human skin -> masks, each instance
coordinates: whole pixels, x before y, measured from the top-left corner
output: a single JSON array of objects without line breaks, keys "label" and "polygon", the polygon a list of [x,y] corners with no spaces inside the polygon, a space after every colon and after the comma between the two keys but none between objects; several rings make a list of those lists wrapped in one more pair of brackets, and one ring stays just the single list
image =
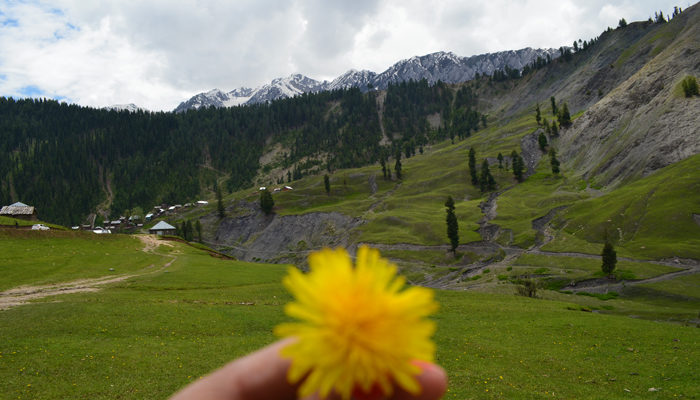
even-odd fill
[{"label": "human skin", "polygon": [[[235,360],[197,381],[189,385],[174,395],[170,400],[255,400],[259,399],[290,400],[300,399],[297,396],[298,385],[288,384],[287,375],[291,360],[280,357],[280,350],[294,339],[286,339],[274,343],[246,356]],[[397,387],[389,400],[436,400],[441,398],[445,392],[447,385],[447,378],[443,369],[435,364],[422,361],[416,361],[413,363],[421,368],[421,372],[416,378],[422,389],[416,397],[408,393]],[[319,396],[313,396],[302,400],[316,400]],[[378,400],[382,397],[371,397],[372,400]],[[336,399],[332,397],[327,400]]]}]

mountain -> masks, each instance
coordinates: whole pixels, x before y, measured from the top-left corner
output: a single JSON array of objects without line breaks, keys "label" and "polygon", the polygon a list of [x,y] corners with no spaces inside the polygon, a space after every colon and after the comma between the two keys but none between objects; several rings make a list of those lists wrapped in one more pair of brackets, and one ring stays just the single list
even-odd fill
[{"label": "mountain", "polygon": [[130,104],[117,104],[109,106],[103,107],[104,110],[113,111],[119,111],[117,112],[123,111],[132,112],[143,111],[147,111],[146,109],[138,106],[132,103],[128,103]]},{"label": "mountain", "polygon": [[186,101],[181,103],[173,112],[180,112],[192,109],[206,108],[211,106],[216,107],[229,107],[244,104],[249,100],[254,93],[254,89],[242,87],[228,92],[224,92],[218,89],[214,89],[208,92],[198,94]]},{"label": "mountain", "polygon": [[363,70],[359,71],[352,69],[336,78],[327,86],[327,90],[345,89],[355,87],[365,90],[368,86],[374,84],[377,74],[368,70]]},{"label": "mountain", "polygon": [[319,91],[326,90],[327,82],[320,82],[299,74],[293,74],[288,77],[275,79],[269,84],[267,84],[255,90],[251,97],[245,104],[250,104],[263,103],[282,98],[286,98],[293,97],[300,94],[307,93],[314,93]]},{"label": "mountain", "polygon": [[178,112],[212,106],[217,107],[226,107],[238,105],[262,103],[278,99],[291,97],[304,93],[313,93],[325,90],[332,90],[356,87],[366,92],[370,86],[379,89],[386,89],[390,83],[425,79],[431,84],[441,81],[448,83],[457,83],[470,80],[478,75],[491,75],[494,71],[508,68],[521,70],[526,66],[539,58],[543,59],[559,57],[559,50],[526,48],[524,49],[485,54],[469,57],[461,57],[449,52],[439,52],[400,61],[380,74],[367,70],[358,71],[350,70],[330,82],[325,81],[321,82],[300,74],[294,74],[284,78],[278,78],[269,83],[255,89],[241,88],[227,93],[217,89],[198,94],[178,105],[174,112]]},{"label": "mountain", "polygon": [[549,56],[553,59],[559,56],[559,51],[552,49],[538,49],[526,48],[520,50],[499,52],[467,57],[460,57],[451,52],[439,52],[400,61],[376,77],[372,83],[380,89],[385,89],[389,83],[426,79],[432,84],[438,81],[449,83],[458,83],[473,79],[477,74],[484,75],[492,75],[494,71],[501,70],[506,67],[521,70],[539,57],[545,59]]}]

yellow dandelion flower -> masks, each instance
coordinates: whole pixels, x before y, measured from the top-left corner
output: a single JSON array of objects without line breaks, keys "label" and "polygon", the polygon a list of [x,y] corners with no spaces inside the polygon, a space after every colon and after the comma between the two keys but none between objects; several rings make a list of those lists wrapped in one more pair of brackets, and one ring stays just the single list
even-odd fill
[{"label": "yellow dandelion flower", "polygon": [[421,369],[411,362],[415,360],[433,361],[435,347],[430,338],[435,330],[435,323],[425,318],[437,310],[432,291],[421,287],[404,288],[406,279],[396,276],[397,267],[380,256],[377,250],[363,246],[358,249],[356,267],[344,249],[324,249],[309,256],[310,273],[304,274],[292,267],[282,282],[297,300],[286,305],[285,310],[288,315],[297,318],[299,322],[282,324],[275,329],[278,336],[292,336],[298,339],[283,349],[281,355],[293,359],[288,374],[289,381],[294,384],[305,378],[298,391],[302,397],[316,393],[325,398],[334,391],[346,400],[354,393],[371,393],[380,390],[387,396],[393,392],[392,385],[396,384],[410,393],[417,394],[421,391],[416,378]]}]

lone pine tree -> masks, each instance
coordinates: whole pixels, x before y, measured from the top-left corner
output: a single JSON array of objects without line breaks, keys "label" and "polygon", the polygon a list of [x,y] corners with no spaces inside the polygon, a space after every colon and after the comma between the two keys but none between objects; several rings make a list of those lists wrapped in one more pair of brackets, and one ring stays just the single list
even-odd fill
[{"label": "lone pine tree", "polygon": [[468,162],[469,170],[471,178],[471,181],[473,185],[477,185],[479,182],[476,167],[476,162],[475,151],[473,147],[471,147],[469,151],[468,158]]},{"label": "lone pine tree", "polygon": [[562,127],[566,128],[570,126],[572,122],[567,103],[565,102],[562,106],[561,110],[559,112],[558,117],[559,125]]},{"label": "lone pine tree", "polygon": [[225,213],[225,208],[223,204],[222,197],[221,189],[217,185],[215,189],[216,193],[217,203],[217,211],[219,218],[224,218],[226,214]]},{"label": "lone pine tree", "polygon": [[616,256],[616,252],[614,249],[612,244],[606,239],[602,253],[602,263],[601,268],[604,274],[611,276],[616,266],[617,259]]},{"label": "lone pine tree", "polygon": [[266,189],[265,189],[260,192],[260,206],[263,211],[267,216],[271,213],[274,206],[274,200],[271,193]]},{"label": "lone pine tree", "polygon": [[399,150],[396,155],[396,162],[394,167],[397,180],[401,180],[402,178],[402,165],[400,159],[401,161],[401,153]]},{"label": "lone pine tree", "polygon": [[455,213],[455,205],[452,196],[448,196],[448,197],[445,203],[446,211],[446,215],[447,235],[450,241],[451,250],[456,257],[456,249],[459,243],[458,222]]},{"label": "lone pine tree", "polygon": [[511,152],[512,166],[514,176],[518,182],[523,182],[523,177],[524,161],[520,155],[514,150]]}]

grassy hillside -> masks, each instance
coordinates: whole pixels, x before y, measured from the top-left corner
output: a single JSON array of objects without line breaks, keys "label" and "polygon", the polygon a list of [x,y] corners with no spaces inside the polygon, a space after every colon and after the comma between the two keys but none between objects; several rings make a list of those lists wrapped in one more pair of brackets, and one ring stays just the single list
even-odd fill
[{"label": "grassy hillside", "polygon": [[[0,391],[10,398],[52,399],[57,398],[163,398],[225,362],[275,340],[271,332],[275,325],[286,320],[281,307],[290,299],[280,283],[286,267],[221,260],[179,243],[155,248],[149,257],[160,258],[158,265],[175,259],[167,268],[109,286],[99,292],[55,296],[0,312]],[[435,317],[439,327],[436,336],[438,362],[447,369],[451,385],[446,398],[623,398],[647,396],[649,388],[659,388],[661,397],[696,397],[700,394],[693,378],[700,365],[699,334],[697,328],[579,311],[582,307],[568,302],[531,299],[511,295],[450,291],[437,291],[441,309]],[[78,264],[89,265],[91,243],[85,238],[73,238]],[[25,269],[23,263],[8,262],[2,267],[9,271]],[[125,254],[111,254],[105,264],[119,264]],[[14,236],[12,242],[29,245],[34,239]],[[0,251],[6,252],[7,240],[1,240]],[[26,284],[42,282],[38,275]],[[94,272],[85,268],[86,277]],[[49,250],[37,250],[39,256]]]},{"label": "grassy hillside", "polygon": [[700,177],[697,173],[700,169],[700,155],[695,155],[626,186],[601,196],[580,202],[561,212],[557,223],[561,228],[561,236],[544,248],[556,251],[578,251],[577,238],[587,242],[602,243],[606,232],[610,239],[617,244],[621,255],[649,258],[653,259],[675,257],[700,259],[700,226],[693,216],[700,214]]}]

